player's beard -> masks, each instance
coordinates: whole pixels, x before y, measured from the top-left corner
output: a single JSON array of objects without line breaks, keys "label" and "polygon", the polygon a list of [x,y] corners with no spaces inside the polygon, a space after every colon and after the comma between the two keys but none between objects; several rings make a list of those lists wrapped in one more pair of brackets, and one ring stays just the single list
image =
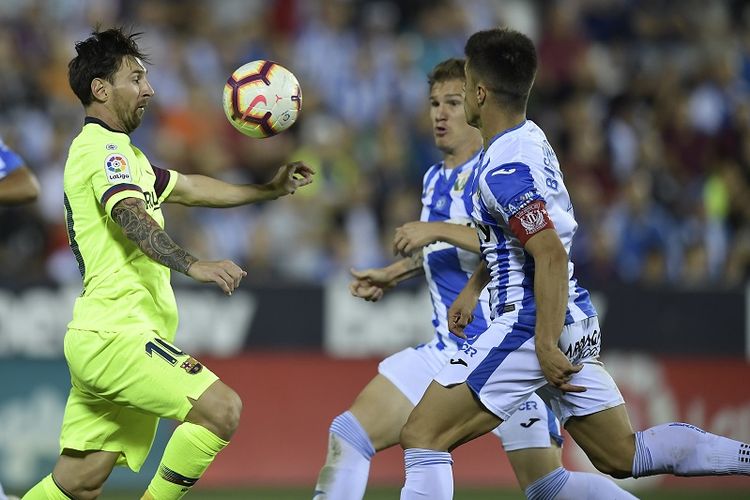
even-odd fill
[{"label": "player's beard", "polygon": [[140,125],[142,117],[139,115],[137,106],[135,109],[122,103],[119,100],[115,102],[115,112],[118,119],[124,129],[123,131],[128,134],[135,130]]}]

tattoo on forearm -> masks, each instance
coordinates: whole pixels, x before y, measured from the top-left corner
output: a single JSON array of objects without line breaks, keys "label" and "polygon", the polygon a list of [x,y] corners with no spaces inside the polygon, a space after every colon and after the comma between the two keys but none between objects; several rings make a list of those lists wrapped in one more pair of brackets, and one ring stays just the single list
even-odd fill
[{"label": "tattoo on forearm", "polygon": [[420,275],[423,271],[423,254],[421,250],[416,252],[405,258],[406,261],[408,261],[408,269],[396,277],[399,282]]},{"label": "tattoo on forearm", "polygon": [[186,274],[190,265],[198,260],[175,243],[171,238],[156,222],[147,212],[143,201],[135,198],[126,198],[116,204],[112,211],[113,219],[121,226],[126,237],[138,245],[141,250],[147,255],[158,262],[172,269]]}]

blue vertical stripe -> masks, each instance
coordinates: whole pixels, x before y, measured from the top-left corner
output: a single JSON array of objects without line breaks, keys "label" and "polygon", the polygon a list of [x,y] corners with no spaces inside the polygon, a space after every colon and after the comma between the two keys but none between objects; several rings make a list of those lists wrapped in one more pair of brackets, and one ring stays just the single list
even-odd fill
[{"label": "blue vertical stripe", "polygon": [[498,368],[507,357],[508,355],[516,350],[534,335],[534,327],[532,326],[515,323],[510,331],[498,346],[491,349],[489,354],[485,358],[472,372],[467,379],[467,385],[478,395],[482,388],[486,383],[489,378]]},{"label": "blue vertical stripe", "polygon": [[547,409],[548,428],[550,436],[556,442],[558,446],[562,446],[564,440],[556,423],[556,416],[549,407],[545,403],[546,411]]}]

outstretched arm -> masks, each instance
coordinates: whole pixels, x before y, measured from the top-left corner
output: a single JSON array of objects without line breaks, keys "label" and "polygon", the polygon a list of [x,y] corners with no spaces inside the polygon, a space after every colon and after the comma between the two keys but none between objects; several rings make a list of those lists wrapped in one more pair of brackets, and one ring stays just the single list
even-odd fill
[{"label": "outstretched arm", "polygon": [[229,260],[215,262],[199,260],[174,242],[171,238],[148,213],[144,201],[138,198],[125,198],[117,203],[112,209],[112,217],[121,227],[125,236],[137,245],[147,256],[165,266],[189,276],[201,282],[214,282],[229,296],[247,273]]},{"label": "outstretched arm", "polygon": [[5,177],[0,180],[0,205],[13,205],[33,202],[39,196],[39,184],[37,179],[33,172],[25,165],[13,171]]},{"label": "outstretched arm", "polygon": [[356,270],[350,270],[354,278],[350,285],[350,292],[355,296],[366,300],[375,302],[379,300],[387,290],[394,287],[400,282],[425,273],[422,266],[423,258],[422,253],[418,252],[413,255],[395,262],[386,267],[374,269]]},{"label": "outstretched arm", "polygon": [[476,253],[480,253],[480,247],[478,237],[475,229],[467,225],[442,222],[408,222],[396,229],[393,242],[394,254],[409,255],[415,251],[438,241],[442,241],[454,246]]},{"label": "outstretched arm", "polygon": [[314,170],[301,162],[294,162],[281,167],[269,183],[257,185],[252,184],[242,185],[233,184],[202,175],[186,175],[180,174],[174,188],[165,201],[191,206],[218,207],[216,208],[231,207],[275,199],[288,194],[292,194],[299,188],[311,183]]}]

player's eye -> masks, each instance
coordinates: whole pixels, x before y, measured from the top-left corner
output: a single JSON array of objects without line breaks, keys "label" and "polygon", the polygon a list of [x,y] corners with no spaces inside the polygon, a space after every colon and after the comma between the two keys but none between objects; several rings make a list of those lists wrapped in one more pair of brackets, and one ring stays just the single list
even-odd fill
[{"label": "player's eye", "polygon": [[430,105],[433,107],[435,107],[439,106],[439,103],[436,101],[430,101]]}]

